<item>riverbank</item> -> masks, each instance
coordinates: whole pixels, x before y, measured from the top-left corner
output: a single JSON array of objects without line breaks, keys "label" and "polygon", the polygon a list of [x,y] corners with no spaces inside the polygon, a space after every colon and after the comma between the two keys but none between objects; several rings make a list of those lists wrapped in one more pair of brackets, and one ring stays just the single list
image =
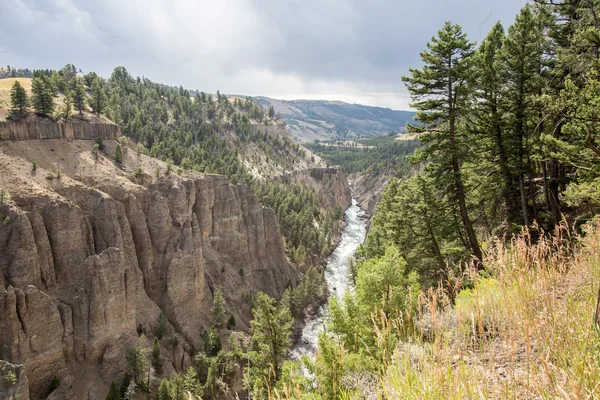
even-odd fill
[{"label": "riverbank", "polygon": [[[365,212],[358,205],[354,198],[352,204],[345,212],[344,220],[346,224],[339,243],[329,257],[325,270],[325,279],[327,284],[329,296],[335,295],[342,299],[347,290],[352,290],[353,282],[349,275],[350,269],[350,263],[356,251],[366,236],[366,223]],[[318,308],[317,312],[306,320],[299,339],[290,353],[291,359],[298,359],[305,355],[312,356],[317,348],[318,334],[323,328],[328,316],[328,303],[326,302]]]}]

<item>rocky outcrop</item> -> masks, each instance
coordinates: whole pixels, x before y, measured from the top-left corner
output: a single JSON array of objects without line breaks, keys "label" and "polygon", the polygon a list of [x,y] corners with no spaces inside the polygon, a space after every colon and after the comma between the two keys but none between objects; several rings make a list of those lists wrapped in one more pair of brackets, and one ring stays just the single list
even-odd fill
[{"label": "rocky outcrop", "polygon": [[[145,186],[102,183],[93,188],[79,183],[57,187],[54,192],[39,196],[17,195],[0,207],[0,358],[18,366],[18,389],[0,387],[0,393],[15,399],[40,398],[46,395],[51,380],[55,375],[64,383],[56,396],[98,399],[105,397],[107,385],[124,371],[126,349],[134,345],[141,330],[151,334],[161,312],[167,316],[169,333],[174,340],[164,344],[171,364],[168,368],[181,369],[190,364],[188,350],[199,345],[202,332],[209,327],[213,291],[221,287],[239,329],[247,327],[251,316],[247,298],[260,290],[278,298],[288,284],[295,284],[299,278],[298,272],[287,259],[275,215],[270,209],[263,209],[250,187],[242,185],[231,185],[224,176],[210,175],[182,178],[172,175]],[[71,388],[68,382],[84,382]]]},{"label": "rocky outcrop", "polygon": [[311,168],[309,169],[295,172],[285,176],[281,179],[294,184],[301,184],[313,189],[322,195],[327,201],[330,207],[339,207],[344,210],[351,205],[352,199],[352,193],[346,175],[335,168]]},{"label": "rocky outcrop", "polygon": [[23,365],[15,365],[2,360],[0,360],[0,398],[7,400],[29,400],[29,389],[27,377],[25,373],[25,369]]},{"label": "rocky outcrop", "polygon": [[56,123],[49,121],[23,122],[2,121],[0,124],[0,140],[30,140],[53,139],[75,139],[96,140],[99,136],[104,140],[116,140],[120,135],[120,130],[117,124],[103,123],[96,124],[88,123],[62,122]]}]

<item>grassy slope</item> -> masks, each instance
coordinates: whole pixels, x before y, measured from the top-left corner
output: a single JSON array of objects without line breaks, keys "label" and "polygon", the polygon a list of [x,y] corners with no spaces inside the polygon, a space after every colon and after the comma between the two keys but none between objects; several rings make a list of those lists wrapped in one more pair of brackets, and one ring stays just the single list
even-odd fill
[{"label": "grassy slope", "polygon": [[[413,344],[404,344],[396,348],[387,369],[380,377],[379,386],[387,398],[470,399],[497,398],[524,399],[600,399],[600,336],[592,322],[595,309],[600,278],[600,220],[588,228],[588,234],[584,239],[567,237],[564,230],[554,237],[545,237],[537,244],[532,244],[526,235],[506,246],[499,244],[487,257],[488,278],[476,277],[474,290],[464,290],[458,296],[454,307],[448,306],[441,312],[434,312],[432,305],[444,304],[445,300],[434,293],[424,294],[420,300],[425,311],[421,317],[421,333],[424,325],[429,335],[427,342],[415,336]],[[385,342],[386,330],[381,329],[379,339]]]}]

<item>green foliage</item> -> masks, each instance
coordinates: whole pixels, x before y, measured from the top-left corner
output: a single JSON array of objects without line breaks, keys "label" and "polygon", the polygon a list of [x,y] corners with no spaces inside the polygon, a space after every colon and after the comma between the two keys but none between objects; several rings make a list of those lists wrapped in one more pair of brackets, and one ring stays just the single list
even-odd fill
[{"label": "green foliage", "polygon": [[37,170],[37,164],[34,160],[32,163],[32,171],[34,174]]},{"label": "green foliage", "polygon": [[249,355],[251,362],[250,371],[246,371],[246,376],[250,375],[250,381],[245,384],[252,389],[253,397],[264,398],[269,387],[273,387],[280,377],[283,361],[291,345],[291,333],[293,321],[289,308],[285,306],[278,307],[274,299],[263,293],[258,293],[253,311],[253,319],[251,323],[251,340],[249,350]]},{"label": "green foliage", "polygon": [[155,337],[153,341],[151,355],[151,364],[155,371],[158,375],[162,374],[162,362],[160,345],[157,337]]},{"label": "green foliage", "polygon": [[330,165],[339,165],[343,173],[370,172],[379,173],[385,171],[391,171],[397,176],[403,176],[410,171],[411,165],[407,158],[419,147],[419,140],[395,140],[397,134],[393,133],[384,137],[358,141],[366,147],[343,147],[317,143],[311,144],[307,144],[306,147],[327,161]]},{"label": "green foliage", "polygon": [[157,324],[154,329],[154,336],[159,339],[159,340],[163,338],[166,332],[167,326],[167,320],[166,315],[162,312],[160,312],[159,317]]},{"label": "green foliage", "polygon": [[99,116],[105,111],[108,100],[105,90],[104,83],[100,77],[96,77],[93,81],[90,92],[90,97],[88,103],[93,112]]},{"label": "green foliage", "polygon": [[60,385],[60,380],[57,376],[53,376],[49,383],[48,394],[49,394],[56,390]]},{"label": "green foliage", "polygon": [[80,116],[82,115],[85,109],[86,103],[86,94],[82,79],[80,78],[75,78],[75,82],[74,87],[72,93],[72,99],[74,107],[78,111]]},{"label": "green foliage", "polygon": [[13,118],[18,117],[25,117],[27,114],[27,108],[29,105],[29,98],[25,89],[17,79],[10,90],[11,106],[10,114]]},{"label": "green foliage", "polygon": [[65,121],[69,121],[71,118],[72,113],[73,105],[72,95],[70,91],[66,90],[64,96],[64,103],[62,107],[61,117]]},{"label": "green foliage", "polygon": [[123,156],[122,152],[121,147],[118,143],[115,148],[114,155],[114,159],[117,164],[121,164],[123,160]]},{"label": "green foliage", "polygon": [[137,384],[143,384],[148,365],[147,360],[147,342],[146,337],[142,334],[139,338],[135,346],[127,351],[126,358],[128,367],[127,370],[133,380]]},{"label": "green foliage", "polygon": [[107,395],[106,400],[121,400],[121,393],[115,382],[116,381],[112,381],[109,391]]},{"label": "green foliage", "polygon": [[100,151],[104,151],[105,147],[105,146],[101,137],[99,136],[96,140],[95,144],[96,143],[97,144]]},{"label": "green foliage", "polygon": [[217,288],[214,294],[213,299],[213,304],[211,308],[211,312],[212,320],[211,319],[212,326],[218,329],[223,329],[227,322],[227,311],[226,309],[227,305],[224,297],[220,288]]},{"label": "green foliage", "polygon": [[43,75],[35,78],[32,81],[32,104],[36,113],[43,116],[50,116],[53,114],[55,106],[54,101],[54,97],[56,97],[56,90],[49,77]]},{"label": "green foliage", "polygon": [[460,226],[455,218],[447,218],[453,214],[453,208],[442,200],[442,192],[436,188],[434,180],[427,176],[416,176],[403,181],[394,178],[390,180],[378,204],[377,212],[373,219],[370,231],[364,244],[357,253],[363,258],[381,257],[390,245],[396,246],[401,256],[408,262],[408,268],[418,273],[424,286],[436,286],[438,282],[448,279],[451,267],[465,261],[466,249],[461,237]]},{"label": "green foliage", "polygon": [[468,81],[472,72],[474,44],[468,40],[461,27],[448,22],[427,45],[427,50],[420,53],[424,65],[422,69],[410,69],[411,77],[402,77],[414,102],[410,105],[417,110],[415,121],[421,122],[420,126],[409,126],[411,130],[421,132],[420,141],[427,146],[415,153],[415,161],[428,161],[427,170],[438,187],[446,187],[445,198],[449,205],[457,209],[473,255],[478,260],[482,261],[482,253],[467,209],[464,179],[462,177],[462,165],[472,157],[469,150],[467,131],[460,125],[462,117],[466,116],[470,110],[470,95]]},{"label": "green foliage", "polygon": [[311,265],[313,261],[310,257],[311,254],[320,255],[327,254],[333,247],[333,235],[338,228],[341,216],[340,210],[331,209],[326,200],[322,198],[313,190],[301,185],[274,182],[257,185],[256,190],[262,204],[273,209],[277,215],[281,230],[286,239],[286,244],[290,258],[293,262],[303,265]]}]

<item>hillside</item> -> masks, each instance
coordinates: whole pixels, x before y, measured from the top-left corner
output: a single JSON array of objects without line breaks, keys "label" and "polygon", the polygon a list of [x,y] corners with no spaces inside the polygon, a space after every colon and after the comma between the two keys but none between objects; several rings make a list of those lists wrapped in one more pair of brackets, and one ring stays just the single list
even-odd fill
[{"label": "hillside", "polygon": [[337,139],[345,139],[385,135],[391,132],[404,132],[406,123],[412,121],[415,112],[394,110],[386,108],[366,106],[335,101],[309,100],[280,100],[263,97],[257,97],[260,104],[266,107],[272,105],[274,109],[286,123],[289,131],[294,138],[302,142],[318,140]]},{"label": "hillside", "polygon": [[[69,119],[84,123],[117,123],[125,134],[140,144],[140,151],[186,169],[191,169],[201,172],[223,173],[235,182],[255,178],[261,180],[273,178],[294,171],[319,166],[321,160],[294,141],[286,130],[283,122],[269,119],[264,110],[251,98],[227,98],[219,94],[215,96],[199,92],[191,97],[190,91],[132,77],[123,66],[116,68],[111,77],[105,81],[92,72],[86,75],[72,73],[67,66],[59,71],[42,71],[48,74],[48,82],[54,92],[54,114],[50,120],[64,120],[65,90],[72,87],[78,79],[85,84],[85,103],[91,102],[95,80],[104,96],[103,105],[99,113],[84,104],[80,114],[72,104]],[[11,86],[18,80],[31,98],[31,78],[0,78],[0,121],[6,120],[9,114]],[[37,115],[30,110],[25,120],[30,122],[43,121],[48,117]]]}]

